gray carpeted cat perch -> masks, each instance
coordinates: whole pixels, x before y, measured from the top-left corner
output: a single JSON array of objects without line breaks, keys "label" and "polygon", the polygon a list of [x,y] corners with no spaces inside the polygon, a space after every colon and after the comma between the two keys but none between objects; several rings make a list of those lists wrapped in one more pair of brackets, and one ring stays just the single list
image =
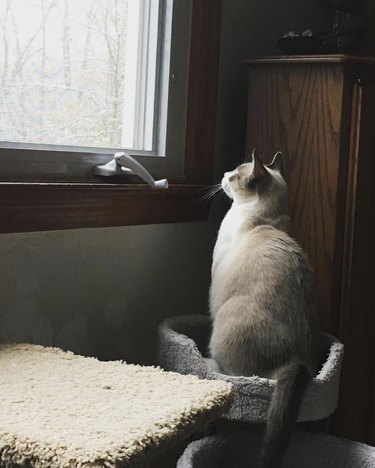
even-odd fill
[{"label": "gray carpeted cat perch", "polygon": [[[344,468],[375,468],[375,448],[364,444],[321,434],[298,431],[292,439],[290,448],[285,457],[284,466],[288,468]],[[212,436],[190,443],[177,463],[177,468],[250,468],[256,465],[257,455],[260,444],[260,433],[246,431],[225,435]]]},{"label": "gray carpeted cat perch", "polygon": [[[221,374],[216,372],[207,365],[203,357],[206,353],[211,329],[210,316],[198,315],[173,317],[163,322],[159,328],[159,363],[164,369],[185,374],[194,374],[201,378],[226,381],[231,383],[233,387],[234,399],[229,409],[224,415],[226,419],[239,421],[254,422],[261,422],[266,420],[269,405],[276,381],[258,377],[235,377]],[[321,333],[322,344],[326,351],[322,359],[322,366],[320,372],[312,381],[305,395],[298,421],[310,421],[323,419],[331,415],[337,407],[340,372],[343,356],[343,345],[332,336]]]}]

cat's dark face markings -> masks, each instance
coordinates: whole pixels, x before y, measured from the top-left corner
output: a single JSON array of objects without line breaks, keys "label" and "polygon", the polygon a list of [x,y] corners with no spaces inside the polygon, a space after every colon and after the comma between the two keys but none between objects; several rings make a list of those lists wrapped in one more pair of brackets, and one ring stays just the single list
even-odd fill
[{"label": "cat's dark face markings", "polygon": [[249,200],[256,195],[264,193],[268,191],[274,183],[286,183],[281,175],[282,161],[281,153],[276,154],[271,164],[265,167],[254,151],[251,156],[252,160],[240,165],[233,171],[225,173],[222,182],[222,187],[229,197],[238,201],[242,201]]}]

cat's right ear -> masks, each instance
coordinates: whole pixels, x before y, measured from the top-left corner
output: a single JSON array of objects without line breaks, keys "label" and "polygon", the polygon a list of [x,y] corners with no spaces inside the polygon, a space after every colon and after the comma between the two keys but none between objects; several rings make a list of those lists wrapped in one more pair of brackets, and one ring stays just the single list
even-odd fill
[{"label": "cat's right ear", "polygon": [[268,168],[278,171],[283,177],[284,175],[284,171],[283,156],[281,151],[278,151],[274,156],[274,157],[271,163],[267,165]]}]

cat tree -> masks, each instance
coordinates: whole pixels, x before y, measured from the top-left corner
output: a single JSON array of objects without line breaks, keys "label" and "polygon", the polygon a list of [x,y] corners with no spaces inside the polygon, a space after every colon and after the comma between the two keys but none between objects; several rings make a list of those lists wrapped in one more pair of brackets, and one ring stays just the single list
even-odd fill
[{"label": "cat tree", "polygon": [[[208,365],[205,359],[211,330],[211,320],[209,316],[199,315],[173,317],[164,321],[159,327],[159,363],[165,370],[174,371],[184,374],[192,374],[204,379],[225,381],[232,384],[234,397],[226,412],[222,416],[222,420],[252,423],[266,422],[269,405],[277,381],[258,377],[229,376],[217,372]],[[249,425],[250,430],[244,434],[239,433],[229,434],[222,433],[218,424],[218,435],[204,438],[189,445],[177,464],[177,468],[229,468],[234,467],[239,468],[253,466],[248,462],[255,462],[260,444],[260,435],[256,425]],[[314,421],[328,418],[337,407],[340,375],[344,349],[343,344],[329,334],[321,333],[322,355],[320,370],[311,382],[304,397],[298,421]],[[319,446],[333,461],[331,465],[325,464],[327,468],[338,466],[356,468],[375,465],[351,464],[343,464],[335,465],[336,461],[332,454],[340,443],[345,449],[342,453],[352,453],[354,449],[350,444],[354,443],[322,435],[315,435],[302,433],[297,433],[292,443],[287,466],[299,468],[306,455],[304,449],[309,438],[313,448],[319,453]],[[365,444],[359,444],[355,447],[362,453],[367,454]],[[369,456],[375,456],[375,448]],[[319,466],[313,464],[307,467]]]},{"label": "cat tree", "polygon": [[[286,454],[283,467],[288,468],[375,468],[375,448],[368,445],[318,433],[298,431],[292,439],[290,448]],[[260,444],[261,433],[252,431],[233,433],[234,434],[206,437],[190,444],[178,461],[176,468],[251,468],[256,466],[257,450]]]},{"label": "cat tree", "polygon": [[[228,410],[224,415],[224,419],[235,421],[258,422],[266,422],[268,407],[277,381],[255,376],[249,377],[230,376],[218,373],[207,364],[204,358],[207,354],[208,342],[211,330],[210,317],[202,315],[192,315],[169,318],[159,326],[159,363],[165,370],[174,371],[184,374],[192,374],[205,379],[225,381],[231,383],[234,391],[234,398]],[[321,338],[323,351],[321,369],[309,386],[304,398],[300,412],[299,421],[312,421],[319,420],[329,417],[337,407],[340,373],[344,349],[343,344],[333,337],[321,332]]]}]

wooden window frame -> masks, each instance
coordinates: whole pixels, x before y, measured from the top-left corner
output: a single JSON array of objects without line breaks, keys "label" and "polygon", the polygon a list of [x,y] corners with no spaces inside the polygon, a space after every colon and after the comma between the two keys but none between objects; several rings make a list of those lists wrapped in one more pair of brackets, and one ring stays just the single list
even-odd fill
[{"label": "wooden window frame", "polygon": [[193,0],[187,112],[184,166],[184,179],[172,180],[168,190],[155,190],[143,184],[126,184],[91,182],[36,182],[30,181],[14,182],[0,181],[0,233],[54,230],[93,227],[101,227],[180,222],[205,220],[210,206],[199,202],[204,188],[211,183],[214,152],[216,104],[220,41],[221,9],[221,2],[217,0]]}]

